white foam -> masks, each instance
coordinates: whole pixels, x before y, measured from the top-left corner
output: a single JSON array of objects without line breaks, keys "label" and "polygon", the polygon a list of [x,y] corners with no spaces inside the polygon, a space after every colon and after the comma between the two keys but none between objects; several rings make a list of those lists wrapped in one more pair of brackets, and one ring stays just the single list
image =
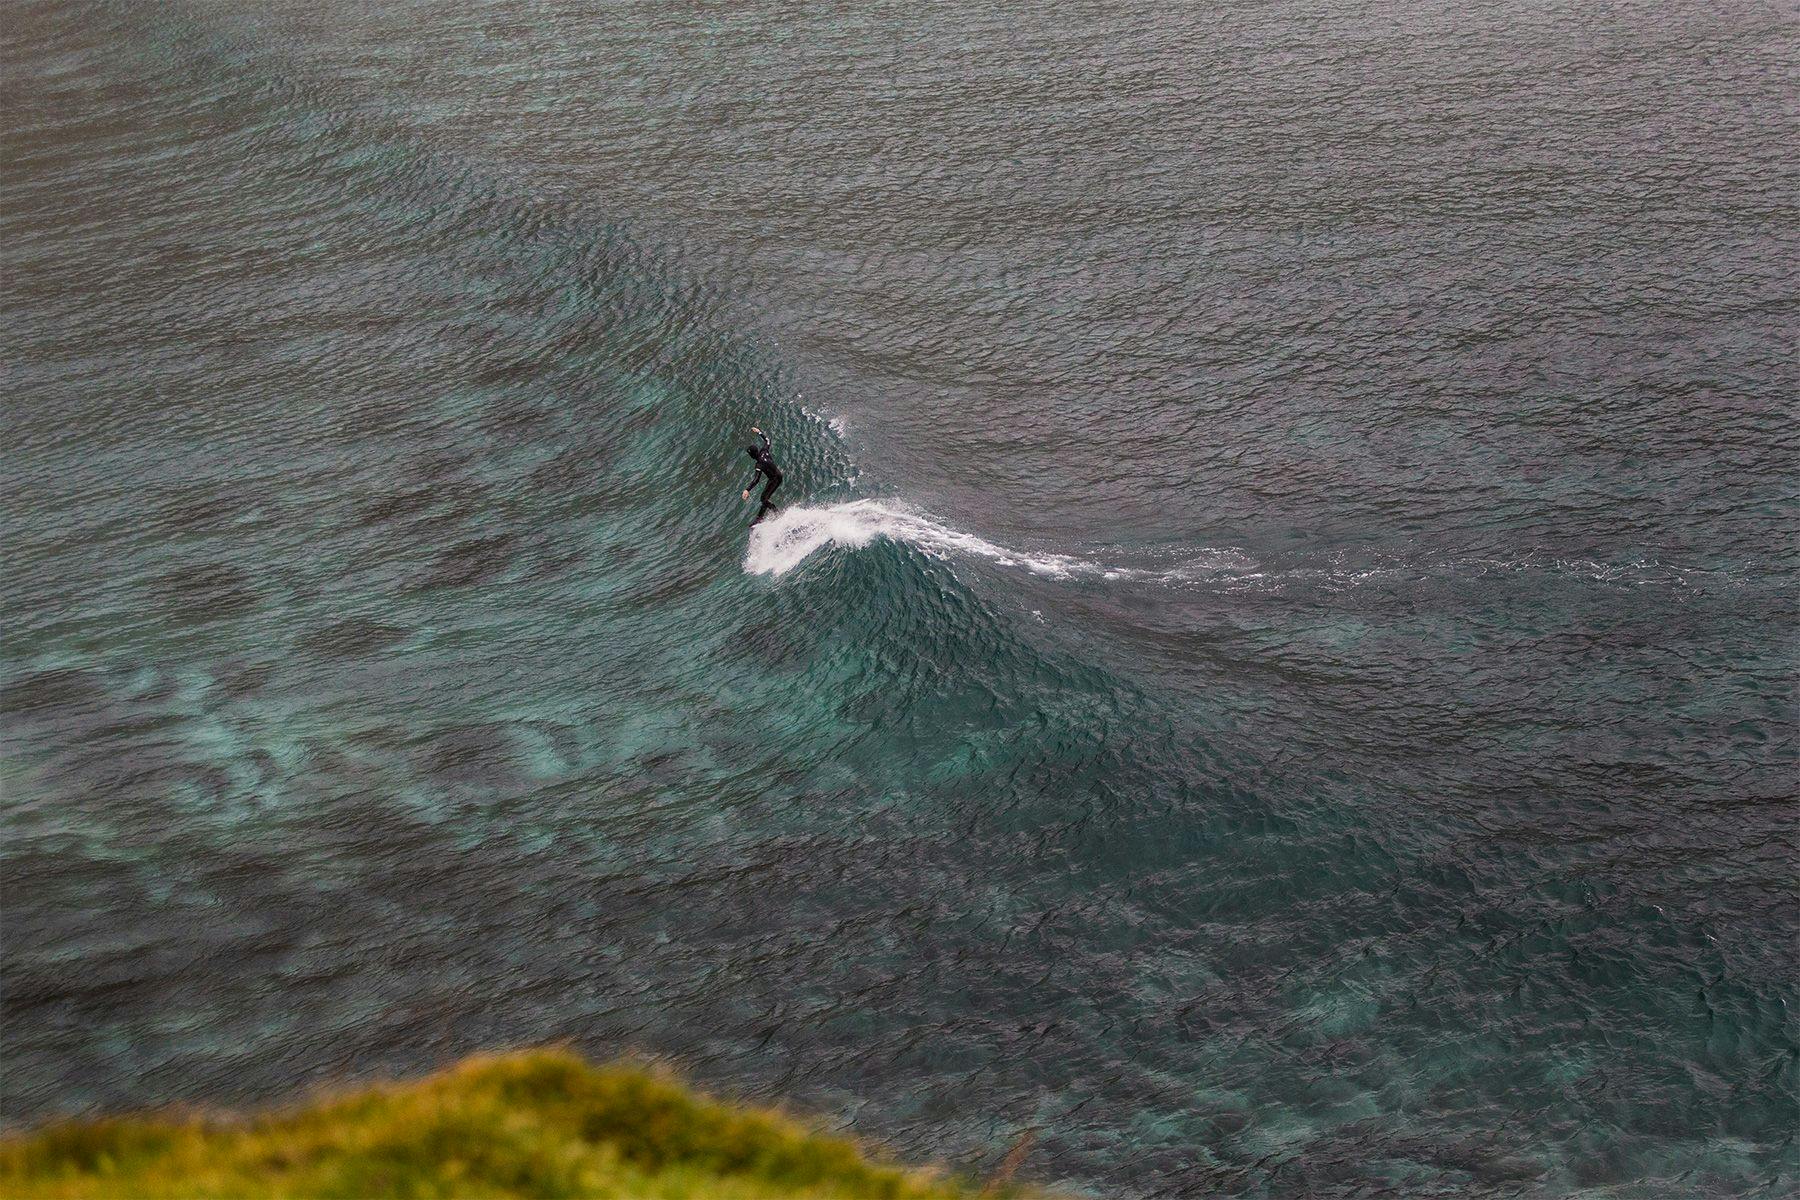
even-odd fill
[{"label": "white foam", "polygon": [[1155,568],[1125,566],[1064,554],[1017,551],[955,529],[894,501],[863,499],[822,507],[782,508],[752,530],[744,562],[747,573],[781,577],[822,549],[859,549],[879,539],[905,544],[933,557],[973,556],[1055,579],[1079,578],[1163,585],[1279,592],[1296,585],[1336,592],[1378,581],[1397,582],[1540,571],[1567,573],[1608,583],[1687,585],[1691,577],[1706,577],[1707,572],[1640,562],[1620,565],[1526,557],[1512,561],[1488,558],[1400,559],[1351,566],[1329,558],[1327,564],[1271,569],[1237,548],[1189,548],[1181,561]]},{"label": "white foam", "polygon": [[986,558],[1005,566],[1017,566],[1045,576],[1060,578],[1104,572],[1104,567],[1070,555],[1032,554],[1014,551],[941,524],[924,515],[890,502],[867,499],[816,508],[803,506],[779,510],[752,529],[744,565],[748,573],[782,576],[820,549],[830,547],[859,548],[879,538],[912,546],[939,559],[961,554]]}]

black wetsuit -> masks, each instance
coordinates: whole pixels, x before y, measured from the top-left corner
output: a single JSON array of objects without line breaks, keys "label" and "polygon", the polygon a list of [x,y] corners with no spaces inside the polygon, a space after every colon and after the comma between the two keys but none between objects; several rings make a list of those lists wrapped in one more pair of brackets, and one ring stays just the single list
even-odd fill
[{"label": "black wetsuit", "polygon": [[770,439],[767,434],[758,433],[762,445],[746,447],[746,453],[756,461],[756,468],[747,490],[756,488],[758,477],[767,477],[760,497],[761,506],[753,524],[760,521],[775,507],[770,498],[783,481],[783,475],[772,459]]}]

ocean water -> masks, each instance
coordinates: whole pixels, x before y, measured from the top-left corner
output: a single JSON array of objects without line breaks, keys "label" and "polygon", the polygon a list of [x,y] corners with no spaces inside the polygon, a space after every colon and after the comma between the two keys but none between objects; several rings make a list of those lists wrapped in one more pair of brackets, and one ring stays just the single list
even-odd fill
[{"label": "ocean water", "polygon": [[[265,1102],[312,1083],[424,1068],[477,1048],[549,1041],[668,1055],[709,1087],[792,1103],[903,1153],[982,1172],[1032,1130],[1031,1177],[1108,1196],[1779,1196],[1800,1190],[1800,708],[1799,19],[1785,3],[1060,5],[594,6],[559,0],[148,4],[16,1],[0,35],[0,323],[5,429],[0,569],[0,1115],[9,1121],[170,1101]],[[749,531],[749,426],[773,433],[785,508]]]}]

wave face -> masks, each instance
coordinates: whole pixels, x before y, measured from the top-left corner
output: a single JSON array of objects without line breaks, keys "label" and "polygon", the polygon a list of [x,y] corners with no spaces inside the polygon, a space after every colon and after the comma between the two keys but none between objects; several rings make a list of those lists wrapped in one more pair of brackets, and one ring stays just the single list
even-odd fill
[{"label": "wave face", "polygon": [[[705,1083],[822,1111],[913,1156],[987,1170],[1030,1128],[1027,1173],[1112,1196],[1710,1194],[1792,1191],[1796,1081],[1795,541],[1790,187],[1779,37],[1747,15],[1686,2],[1583,24],[1521,9],[1314,14],[1252,6],[1076,13],[923,6],[820,17],[792,4],[698,11],[318,2],[277,6],[23,3],[9,10],[0,239],[8,417],[0,573],[0,1116],[289,1095],[294,1081],[424,1068],[473,1049],[551,1041],[672,1054]],[[787,505],[752,531],[742,448],[754,423],[774,436]]]}]

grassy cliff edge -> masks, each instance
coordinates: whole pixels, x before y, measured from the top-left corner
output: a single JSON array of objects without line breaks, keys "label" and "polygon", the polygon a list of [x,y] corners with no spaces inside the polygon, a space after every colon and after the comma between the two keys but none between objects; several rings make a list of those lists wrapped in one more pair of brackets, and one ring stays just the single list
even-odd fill
[{"label": "grassy cliff edge", "polygon": [[369,1086],[292,1108],[244,1117],[184,1113],[60,1122],[0,1141],[0,1194],[12,1200],[171,1200],[296,1198],[601,1197],[623,1200],[773,1200],[777,1198],[873,1197],[914,1200],[972,1196],[973,1189],[938,1175],[874,1162],[851,1141],[814,1132],[785,1116],[700,1097],[667,1076],[634,1066],[595,1067],[565,1050],[539,1050],[475,1057],[420,1081]]}]

